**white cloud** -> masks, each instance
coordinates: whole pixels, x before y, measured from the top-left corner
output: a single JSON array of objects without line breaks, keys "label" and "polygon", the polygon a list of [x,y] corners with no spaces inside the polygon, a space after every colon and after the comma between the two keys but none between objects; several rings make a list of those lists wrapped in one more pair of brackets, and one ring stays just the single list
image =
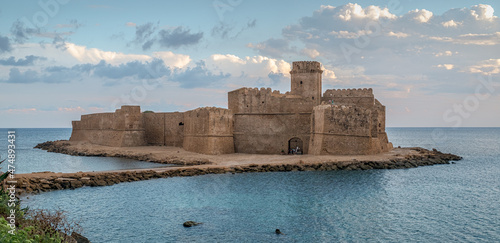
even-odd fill
[{"label": "white cloud", "polygon": [[419,22],[422,23],[426,23],[433,17],[433,13],[430,11],[423,9],[422,10],[416,9],[417,10],[413,10],[406,14],[406,15],[414,20]]},{"label": "white cloud", "polygon": [[391,31],[386,35],[389,36],[400,38],[405,38],[409,36],[410,35],[402,32],[398,32],[396,33]]},{"label": "white cloud", "polygon": [[369,6],[363,9],[360,5],[356,4],[349,3],[349,4],[342,6],[337,9],[331,6],[321,6],[321,10],[325,10],[336,11],[336,17],[345,21],[349,21],[359,19],[364,19],[377,20],[382,18],[389,19],[393,19],[397,17],[393,14],[391,14],[387,8],[381,8],[377,6]]},{"label": "white cloud", "polygon": [[183,68],[187,66],[191,61],[190,55],[176,54],[170,51],[166,51],[168,52],[153,52],[153,57],[162,59],[167,66],[171,66],[179,68]]},{"label": "white cloud", "polygon": [[498,17],[494,16],[494,10],[492,6],[483,4],[479,4],[472,7],[471,8],[471,15],[475,17],[478,20],[488,20],[490,21]]},{"label": "white cloud", "polygon": [[[443,51],[445,52],[441,52],[435,53],[435,57],[448,56],[452,56],[453,54],[453,52],[451,51]],[[459,52],[454,53],[456,54]]]},{"label": "white cloud", "polygon": [[468,70],[470,73],[477,73],[487,75],[496,74],[500,74],[500,59],[488,59],[490,60],[481,61],[479,64],[475,65],[469,67]]},{"label": "white cloud", "polygon": [[447,70],[451,70],[455,67],[454,66],[453,64],[440,64],[435,67],[442,68],[443,68]]},{"label": "white cloud", "polygon": [[448,20],[450,21],[443,22],[440,24],[444,27],[455,27],[455,28],[463,24],[461,23],[463,22],[456,22],[453,20]]},{"label": "white cloud", "polygon": [[274,59],[262,56],[258,56],[241,58],[234,55],[226,54],[227,55],[219,54],[214,54],[205,60],[207,68],[213,71],[227,73],[234,77],[244,76],[249,77],[267,77],[271,73],[281,73],[288,77],[291,69],[291,65],[283,60]]},{"label": "white cloud", "polygon": [[301,54],[305,55],[313,59],[314,59],[320,55],[320,53],[315,49],[311,49],[305,48],[301,50]]},{"label": "white cloud", "polygon": [[133,54],[126,54],[118,52],[105,51],[95,48],[89,48],[71,43],[66,43],[66,51],[79,61],[83,63],[89,63],[96,64],[103,60],[111,64],[115,65],[125,63],[132,61],[146,61],[151,60],[151,57],[147,55]]},{"label": "white cloud", "polygon": [[22,109],[8,109],[7,112],[10,113],[31,113],[39,111],[35,108],[24,108]]},{"label": "white cloud", "polygon": [[136,27],[137,25],[137,24],[132,22],[128,22],[127,21],[126,26],[132,27]]}]

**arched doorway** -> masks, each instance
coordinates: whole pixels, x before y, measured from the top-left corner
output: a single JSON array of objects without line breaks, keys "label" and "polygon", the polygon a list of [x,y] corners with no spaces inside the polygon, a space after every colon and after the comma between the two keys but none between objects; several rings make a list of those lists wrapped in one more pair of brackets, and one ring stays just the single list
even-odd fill
[{"label": "arched doorway", "polygon": [[303,142],[300,138],[294,137],[295,138],[291,138],[288,142],[288,150],[290,154],[292,150],[296,150],[294,151],[297,152],[296,149],[298,148],[299,153],[302,154],[304,153],[303,149]]}]

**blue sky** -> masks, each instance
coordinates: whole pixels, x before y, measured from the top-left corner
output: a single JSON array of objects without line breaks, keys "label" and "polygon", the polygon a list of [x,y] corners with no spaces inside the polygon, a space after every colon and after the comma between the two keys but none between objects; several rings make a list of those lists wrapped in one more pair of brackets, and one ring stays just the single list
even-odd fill
[{"label": "blue sky", "polygon": [[102,1],[42,0],[38,1],[7,1],[0,5],[0,115],[0,127],[68,127],[84,113],[109,112],[124,104],[138,104],[145,110],[166,111],[187,110],[202,106],[227,107],[227,92],[242,87],[270,87],[284,92],[289,90],[289,72],[291,61],[316,60],[324,64],[323,89],[372,87],[376,96],[387,108],[387,126],[500,126],[500,21],[495,10],[500,9],[498,1],[261,1],[235,0],[163,1]]}]

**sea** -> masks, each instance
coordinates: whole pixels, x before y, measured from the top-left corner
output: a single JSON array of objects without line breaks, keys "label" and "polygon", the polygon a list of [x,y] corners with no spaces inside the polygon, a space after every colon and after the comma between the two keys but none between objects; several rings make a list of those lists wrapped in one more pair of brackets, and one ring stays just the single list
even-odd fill
[{"label": "sea", "polygon": [[[463,160],[450,164],[391,170],[278,172],[208,175],[189,177],[176,177],[124,183],[103,187],[85,187],[73,190],[63,190],[21,196],[22,206],[33,208],[65,211],[68,219],[80,222],[83,230],[82,234],[93,242],[500,242],[500,128],[387,128],[388,138],[395,146],[432,148],[462,156]],[[159,164],[116,158],[92,157],[81,157],[52,153],[33,148],[37,143],[69,138],[72,129],[0,129],[0,154],[4,159],[7,154],[7,134],[9,130],[16,130],[16,173],[28,173],[40,171],[58,171],[62,172],[95,171],[155,167]],[[195,227],[185,228],[182,223],[189,220],[203,223]],[[284,234],[275,234],[276,229]]]}]

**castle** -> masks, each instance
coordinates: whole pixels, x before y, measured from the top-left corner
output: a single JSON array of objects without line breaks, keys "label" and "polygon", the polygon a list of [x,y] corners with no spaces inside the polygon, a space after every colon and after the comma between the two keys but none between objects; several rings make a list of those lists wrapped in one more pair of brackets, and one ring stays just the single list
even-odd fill
[{"label": "castle", "polygon": [[228,93],[228,109],[211,107],[200,108],[184,112],[141,113],[139,106],[123,106],[114,113],[105,113],[82,115],[80,121],[72,121],[73,130],[70,141],[85,141],[95,144],[120,147],[153,145],[181,147],[188,151],[206,154],[246,153],[253,154],[278,154],[298,148],[305,154],[322,155],[342,155],[375,154],[388,151],[392,148],[385,131],[385,107],[374,97],[372,89],[328,89],[322,95],[322,76],[321,63],[314,61],[293,62],[291,73],[291,91],[284,94],[270,89],[241,88]]}]

